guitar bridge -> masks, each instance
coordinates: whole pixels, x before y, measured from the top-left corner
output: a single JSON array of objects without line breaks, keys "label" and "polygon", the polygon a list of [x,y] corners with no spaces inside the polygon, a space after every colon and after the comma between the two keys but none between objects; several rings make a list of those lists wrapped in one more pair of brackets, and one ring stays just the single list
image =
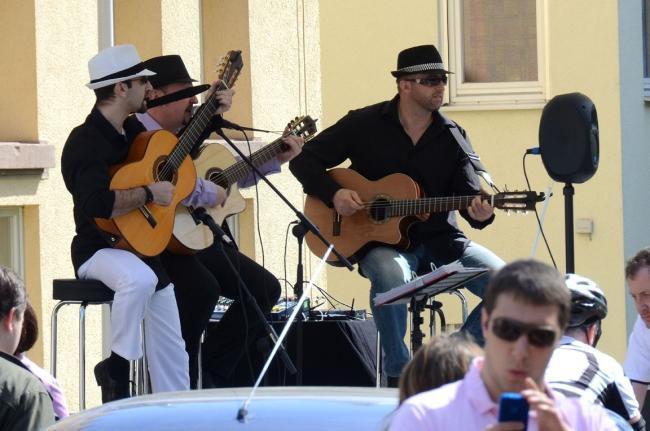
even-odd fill
[{"label": "guitar bridge", "polygon": [[145,206],[139,207],[139,210],[145,218],[151,227],[154,228],[156,227],[157,223],[155,219],[149,209]]},{"label": "guitar bridge", "polygon": [[333,236],[340,236],[341,230],[341,216],[338,212],[334,212],[335,215],[333,223],[333,227],[332,232]]}]

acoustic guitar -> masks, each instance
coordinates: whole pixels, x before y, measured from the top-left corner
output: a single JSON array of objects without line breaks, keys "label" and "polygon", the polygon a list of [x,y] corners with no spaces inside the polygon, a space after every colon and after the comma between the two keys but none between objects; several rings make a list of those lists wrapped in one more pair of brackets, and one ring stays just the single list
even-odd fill
[{"label": "acoustic guitar", "polygon": [[[244,160],[236,161],[232,154],[225,146],[218,144],[206,144],[201,147],[199,157],[194,161],[198,176],[214,183],[224,188],[227,193],[227,198],[222,204],[212,208],[205,209],[219,226],[228,217],[241,212],[245,209],[246,203],[238,188],[238,182],[251,174],[252,169]],[[194,209],[180,206],[176,210],[176,217],[173,232],[173,239],[170,245],[170,251],[182,254],[192,253],[209,247],[213,242],[213,234],[207,226],[198,221],[193,213]],[[289,148],[279,137],[269,144],[253,153],[250,157],[251,162],[258,168]],[[309,115],[296,118],[288,124],[286,134],[294,134],[303,138],[305,142],[312,138],[317,131],[315,121]]]},{"label": "acoustic guitar", "polygon": [[[420,186],[408,176],[403,174],[392,174],[372,182],[351,169],[336,168],[328,171],[328,175],[344,188],[356,191],[364,203],[364,209],[346,217],[340,215],[315,196],[307,195],[304,209],[305,215],[317,226],[324,237],[333,244],[340,253],[353,263],[358,262],[368,250],[379,245],[389,245],[399,249],[405,249],[409,247],[408,229],[416,222],[426,220],[431,213],[466,209],[476,196],[480,196],[482,200],[487,201],[494,207],[503,210],[526,211],[534,208],[536,202],[544,200],[544,193],[519,191],[498,193],[494,195],[476,195],[443,197],[423,197]],[[315,255],[322,256],[327,248],[313,233],[308,233],[305,238],[308,247]],[[340,267],[337,257],[329,255],[328,263]]]},{"label": "acoustic guitar", "polygon": [[[219,105],[214,92],[202,106],[180,137],[164,130],[151,131],[140,133],[132,143],[127,157],[123,163],[111,167],[111,190],[122,190],[134,188],[160,181],[170,181],[176,187],[170,206],[159,205],[152,202],[112,219],[95,218],[95,222],[100,229],[107,233],[112,246],[131,251],[142,256],[156,256],[166,248],[171,238],[176,206],[194,190],[196,179],[196,172],[189,153],[210,122]],[[220,64],[218,74],[222,82],[218,90],[231,87],[236,80],[243,66],[241,51],[229,51],[223,58]]]}]

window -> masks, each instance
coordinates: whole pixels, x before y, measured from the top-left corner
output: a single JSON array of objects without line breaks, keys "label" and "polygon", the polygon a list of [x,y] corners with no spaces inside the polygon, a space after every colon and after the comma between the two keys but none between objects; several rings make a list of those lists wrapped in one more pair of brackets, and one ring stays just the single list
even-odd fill
[{"label": "window", "polygon": [[23,260],[23,236],[22,213],[22,208],[16,207],[0,207],[0,265],[8,267],[12,269],[24,279]]},{"label": "window", "polygon": [[644,91],[646,100],[650,100],[650,0],[643,0],[643,75]]},{"label": "window", "polygon": [[450,78],[449,93],[451,105],[502,105],[539,106],[545,102],[544,91],[544,42],[543,0],[444,0],[443,15],[447,17],[448,56],[450,70],[456,72]]}]

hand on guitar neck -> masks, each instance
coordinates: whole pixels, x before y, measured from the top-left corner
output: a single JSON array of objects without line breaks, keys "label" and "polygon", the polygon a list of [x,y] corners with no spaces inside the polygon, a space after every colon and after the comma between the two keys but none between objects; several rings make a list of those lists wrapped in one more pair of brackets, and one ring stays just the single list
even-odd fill
[{"label": "hand on guitar neck", "polygon": [[349,189],[341,188],[334,194],[333,201],[334,207],[337,213],[343,216],[350,216],[360,210],[364,209],[364,204],[357,192]]},{"label": "hand on guitar neck", "polygon": [[[494,209],[487,200],[483,200],[479,195],[472,200],[471,204],[467,208],[468,213],[471,218],[477,221],[482,222],[488,220],[494,213]],[[487,195],[487,191],[481,190],[481,194]]]},{"label": "hand on guitar neck", "polygon": [[230,88],[227,88],[225,84],[220,80],[217,80],[212,83],[210,88],[208,91],[206,98],[210,96],[211,94],[215,93],[215,98],[219,105],[217,109],[214,114],[216,116],[221,114],[229,110],[231,106],[233,97],[235,93],[234,89]]}]

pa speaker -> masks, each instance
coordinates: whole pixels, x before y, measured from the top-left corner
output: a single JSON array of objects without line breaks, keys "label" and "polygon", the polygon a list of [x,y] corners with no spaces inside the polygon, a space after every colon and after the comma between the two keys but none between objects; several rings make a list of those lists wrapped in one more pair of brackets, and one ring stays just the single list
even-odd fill
[{"label": "pa speaker", "polygon": [[556,96],[548,102],[542,113],[539,130],[539,145],[543,163],[550,177],[556,181],[567,183],[583,183],[592,177],[596,172],[599,161],[599,138],[597,114],[595,106],[588,97],[580,93],[572,93]]}]

